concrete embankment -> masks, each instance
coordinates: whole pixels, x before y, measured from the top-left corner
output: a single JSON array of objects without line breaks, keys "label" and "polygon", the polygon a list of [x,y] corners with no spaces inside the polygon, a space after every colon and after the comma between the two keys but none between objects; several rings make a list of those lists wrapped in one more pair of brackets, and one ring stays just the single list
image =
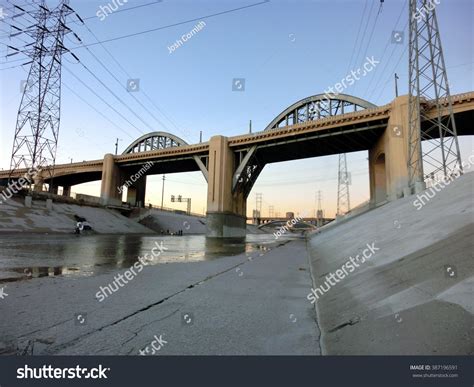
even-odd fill
[{"label": "concrete embankment", "polygon": [[[181,214],[167,211],[161,211],[157,209],[148,209],[144,208],[132,216],[138,222],[153,230],[159,234],[163,232],[175,233],[182,229],[183,234],[206,234],[206,218],[192,215]],[[265,232],[259,229],[255,225],[247,224],[247,234],[264,234]]]},{"label": "concrete embankment", "polygon": [[121,214],[117,211],[100,207],[93,207],[62,203],[53,203],[51,209],[48,209],[44,200],[34,200],[31,208],[24,206],[24,199],[16,198],[12,198],[0,205],[0,233],[4,232],[47,233],[71,233],[73,232],[77,222],[75,215],[85,219],[92,227],[94,231],[100,234],[142,234],[153,233],[153,231]]},{"label": "concrete embankment", "polygon": [[182,230],[184,234],[206,234],[206,226],[205,217],[190,216],[190,215],[175,213],[167,211],[161,211],[157,209],[143,209],[140,209],[139,213],[133,217],[136,221],[150,229],[151,229],[158,233],[176,233],[180,230]]},{"label": "concrete embankment", "polygon": [[[342,223],[328,228],[320,234],[311,236],[308,240],[314,289],[320,288],[316,307],[321,328],[323,354],[368,355],[386,354],[457,355],[474,353],[473,337],[474,329],[474,275],[473,242],[474,228],[473,195],[474,173],[468,173],[437,192],[433,189],[424,192],[425,198],[414,196],[393,202]],[[368,244],[377,248],[365,262],[355,260],[357,254],[362,255]],[[329,283],[325,276],[338,272]],[[360,267],[352,266],[346,262],[356,262]],[[335,283],[327,289],[330,282]],[[420,206],[421,200],[426,204]]]},{"label": "concrete embankment", "polygon": [[[148,234],[153,233],[175,234],[181,230],[185,234],[206,234],[206,218],[197,216],[145,208],[135,209],[126,216],[115,209],[110,209],[97,205],[76,204],[71,198],[69,202],[60,202],[54,201],[49,209],[45,199],[33,199],[31,207],[25,206],[25,199],[21,197],[14,197],[0,204],[0,233],[24,232],[29,233],[72,233],[77,223],[76,217],[84,218],[92,227],[93,231],[99,234]],[[254,234],[264,233],[255,226],[247,224],[247,233]]]}]

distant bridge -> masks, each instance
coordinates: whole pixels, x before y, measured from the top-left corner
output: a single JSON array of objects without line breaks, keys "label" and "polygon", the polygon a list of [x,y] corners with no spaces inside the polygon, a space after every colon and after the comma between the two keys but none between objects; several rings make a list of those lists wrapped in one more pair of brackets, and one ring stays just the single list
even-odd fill
[{"label": "distant bridge", "polygon": [[[270,226],[282,224],[292,220],[287,218],[281,217],[259,217],[255,219],[253,218],[247,218],[247,220],[256,220],[259,228],[267,226]],[[316,226],[320,221],[321,226],[326,224],[334,220],[334,218],[323,218],[319,219],[315,217],[303,217],[296,220]]]}]

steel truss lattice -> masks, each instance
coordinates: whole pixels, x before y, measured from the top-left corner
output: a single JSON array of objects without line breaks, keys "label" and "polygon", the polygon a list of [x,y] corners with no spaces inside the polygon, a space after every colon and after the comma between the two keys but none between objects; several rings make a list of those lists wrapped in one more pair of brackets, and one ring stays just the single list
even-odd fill
[{"label": "steel truss lattice", "polygon": [[69,0],[62,0],[56,8],[49,9],[44,0],[38,4],[38,10],[31,13],[37,24],[22,31],[33,39],[33,43],[27,44],[22,50],[16,49],[17,53],[22,53],[31,58],[31,65],[25,85],[17,116],[10,168],[11,173],[20,168],[40,169],[49,166],[48,170],[52,176],[54,171],[60,123],[61,67],[62,54],[68,51],[63,44],[65,34],[71,31],[66,25],[66,17],[74,11],[68,6]]},{"label": "steel truss lattice", "polygon": [[337,215],[342,215],[350,211],[350,195],[349,188],[350,182],[350,176],[347,170],[347,163],[346,154],[340,154],[339,157],[338,183],[337,211]]},{"label": "steel truss lattice", "polygon": [[[409,15],[409,95],[408,140],[408,161],[409,183],[410,187],[414,187],[417,183],[423,185],[426,178],[441,173],[447,178],[454,170],[462,170],[461,159],[449,87],[436,14],[430,1],[426,0],[410,0]],[[429,117],[425,112],[429,109],[437,114],[433,117]]]}]

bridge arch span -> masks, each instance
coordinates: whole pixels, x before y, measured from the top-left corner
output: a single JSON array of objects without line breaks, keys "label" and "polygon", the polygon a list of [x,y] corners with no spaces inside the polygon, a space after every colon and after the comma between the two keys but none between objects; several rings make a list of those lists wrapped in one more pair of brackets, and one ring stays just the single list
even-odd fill
[{"label": "bridge arch span", "polygon": [[277,129],[282,127],[319,119],[329,116],[348,113],[370,108],[376,108],[377,106],[367,101],[357,97],[345,94],[317,94],[312,96],[302,99],[289,106],[273,119],[267,126],[265,130]]},{"label": "bridge arch span", "polygon": [[179,137],[170,133],[160,131],[156,131],[145,134],[134,141],[126,148],[122,154],[136,153],[154,150],[163,149],[180,146],[187,145],[189,144]]},{"label": "bridge arch span", "polygon": [[[183,146],[190,145],[185,140],[173,134],[161,131],[156,131],[154,132],[146,133],[134,141],[123,151],[122,155],[151,151]],[[199,156],[192,156],[201,171],[206,181],[208,180],[208,171],[206,166]]]},{"label": "bridge arch span", "polygon": [[[376,105],[357,97],[345,94],[317,94],[297,101],[288,107],[275,117],[267,126],[263,131],[276,130],[285,127],[305,122],[312,121],[332,116],[360,111],[377,107]],[[244,154],[240,158],[240,162],[235,171],[233,177],[232,192],[243,191],[246,199],[265,165],[259,157],[259,153],[258,146],[254,145]]]}]

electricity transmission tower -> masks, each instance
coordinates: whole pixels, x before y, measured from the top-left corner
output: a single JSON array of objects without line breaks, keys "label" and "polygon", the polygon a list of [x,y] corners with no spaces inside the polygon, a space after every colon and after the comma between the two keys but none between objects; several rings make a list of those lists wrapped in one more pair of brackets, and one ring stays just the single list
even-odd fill
[{"label": "electricity transmission tower", "polygon": [[347,165],[346,154],[339,154],[338,186],[337,209],[337,215],[341,215],[350,211],[350,200],[349,185],[351,184],[350,179],[350,175],[347,170]]},{"label": "electricity transmission tower", "polygon": [[269,205],[269,218],[273,218],[274,216],[274,207],[273,205]]},{"label": "electricity transmission tower", "polygon": [[[429,6],[430,0],[410,0],[409,13],[409,106],[408,129],[408,159],[409,185],[417,190],[424,188],[424,181],[428,175],[435,175],[441,171],[445,177],[457,169],[462,170],[460,153],[448,81],[435,9]],[[426,111],[430,109],[435,112],[435,116],[431,118],[427,116]],[[422,141],[429,141],[425,145],[423,150]],[[430,170],[424,171],[425,165]]]},{"label": "electricity transmission tower", "polygon": [[[56,8],[49,9],[44,0],[38,3],[38,9],[27,13],[35,19],[36,23],[30,27],[18,30],[32,38],[33,42],[19,49],[11,46],[8,47],[15,51],[12,55],[23,53],[31,59],[31,65],[26,82],[17,116],[10,167],[11,172],[20,168],[34,168],[39,169],[49,166],[48,170],[52,177],[55,163],[60,124],[61,74],[61,66],[62,54],[68,51],[63,42],[65,34],[71,31],[66,25],[66,18],[74,11],[68,6],[69,0],[62,0]],[[19,7],[15,7],[22,11],[26,11]]]},{"label": "electricity transmission tower", "polygon": [[320,189],[318,192],[318,204],[316,214],[317,221],[317,225],[318,227],[322,226],[322,224],[324,216],[322,208],[322,197]]},{"label": "electricity transmission tower", "polygon": [[261,193],[256,193],[256,211],[257,217],[260,217],[261,215],[262,200],[263,194]]}]

